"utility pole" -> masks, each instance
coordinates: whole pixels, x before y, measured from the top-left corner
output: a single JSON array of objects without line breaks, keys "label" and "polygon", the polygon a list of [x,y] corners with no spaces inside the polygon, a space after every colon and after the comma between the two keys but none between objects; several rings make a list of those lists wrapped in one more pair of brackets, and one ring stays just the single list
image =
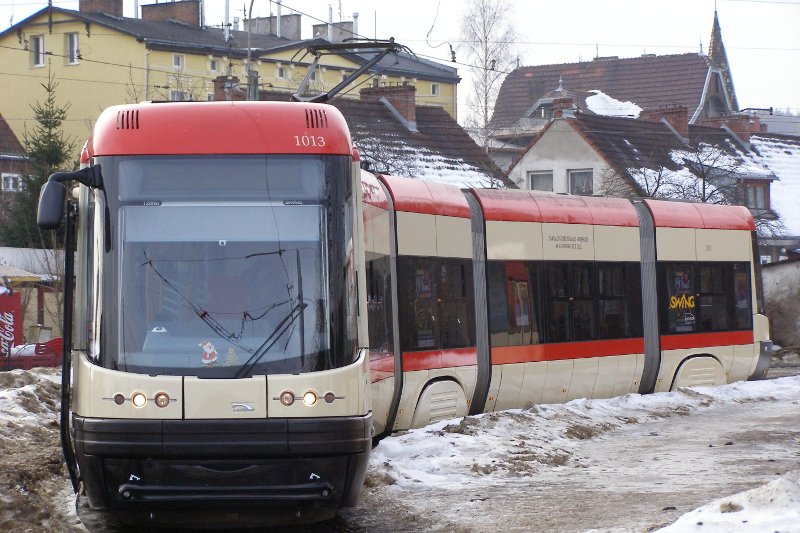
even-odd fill
[{"label": "utility pole", "polygon": [[247,41],[247,100],[259,100],[258,89],[258,71],[253,69],[252,70],[251,57],[251,43],[252,21],[252,12],[254,0],[251,0],[249,10],[248,18]]}]

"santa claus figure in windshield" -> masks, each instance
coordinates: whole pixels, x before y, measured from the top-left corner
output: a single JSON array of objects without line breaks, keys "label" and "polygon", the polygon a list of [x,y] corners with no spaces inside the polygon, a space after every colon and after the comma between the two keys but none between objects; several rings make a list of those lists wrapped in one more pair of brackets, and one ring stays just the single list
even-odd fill
[{"label": "santa claus figure in windshield", "polygon": [[198,345],[203,349],[203,353],[201,359],[203,365],[208,366],[215,366],[217,363],[218,355],[215,346],[208,340],[204,340]]}]

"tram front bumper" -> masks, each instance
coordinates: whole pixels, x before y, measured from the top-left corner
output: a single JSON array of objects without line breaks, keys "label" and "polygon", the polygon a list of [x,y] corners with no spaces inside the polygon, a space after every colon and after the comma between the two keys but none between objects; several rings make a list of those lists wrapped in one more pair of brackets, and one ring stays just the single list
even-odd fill
[{"label": "tram front bumper", "polygon": [[334,506],[355,504],[365,475],[372,440],[372,420],[369,414],[364,416],[309,419],[218,420],[143,420],[91,419],[73,416],[76,453],[89,503],[95,509],[128,509],[147,506],[160,506],[195,508],[199,506],[227,508],[269,504],[280,505],[320,503]]}]

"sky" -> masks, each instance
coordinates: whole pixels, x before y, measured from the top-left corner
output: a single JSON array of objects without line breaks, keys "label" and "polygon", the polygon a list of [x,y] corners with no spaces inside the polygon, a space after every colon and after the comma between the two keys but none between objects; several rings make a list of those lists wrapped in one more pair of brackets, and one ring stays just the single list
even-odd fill
[{"label": "sky", "polygon": [[[634,0],[561,0],[557,2],[509,0],[514,13],[512,20],[520,37],[516,44],[521,65],[567,63],[590,60],[597,56],[635,57],[644,53],[664,54],[707,51],[716,7],[740,108],[777,108],[800,115],[800,71],[797,67],[800,62],[800,0],[672,0],[665,2]],[[405,0],[401,2],[382,0],[283,0],[282,13],[301,12],[303,16],[303,38],[311,38],[311,25],[328,18],[329,6],[333,8],[333,21],[351,20],[354,12],[359,12],[358,32],[367,37],[394,38],[424,58],[440,60],[458,68],[463,81],[459,91],[459,119],[465,114],[469,59],[461,44],[460,25],[468,4],[467,0]],[[19,22],[47,4],[41,0],[0,0],[0,28],[6,29],[12,22]],[[210,26],[224,22],[224,0],[205,0],[205,20]],[[266,16],[277,11],[275,0],[253,0],[253,16]],[[231,17],[242,17],[246,0],[230,0]],[[77,9],[78,0],[52,0],[56,7]],[[134,0],[124,0],[124,16],[133,16]],[[457,65],[449,62],[451,44],[456,52]],[[139,4],[151,3],[155,0],[139,0]]]}]

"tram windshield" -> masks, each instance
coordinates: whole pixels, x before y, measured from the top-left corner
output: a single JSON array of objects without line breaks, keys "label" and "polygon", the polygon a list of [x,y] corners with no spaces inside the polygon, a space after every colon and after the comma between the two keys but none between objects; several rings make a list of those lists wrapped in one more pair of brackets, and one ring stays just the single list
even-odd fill
[{"label": "tram windshield", "polygon": [[259,374],[308,372],[341,366],[354,359],[348,341],[355,335],[346,318],[351,290],[346,286],[350,262],[346,248],[349,232],[348,164],[340,157],[242,156],[233,158],[128,158],[117,162],[118,188],[118,227],[110,229],[121,241],[112,255],[117,268],[110,272],[106,264],[103,285],[119,296],[104,305],[105,313],[100,325],[106,339],[98,348],[112,368],[139,373],[233,378]]}]

